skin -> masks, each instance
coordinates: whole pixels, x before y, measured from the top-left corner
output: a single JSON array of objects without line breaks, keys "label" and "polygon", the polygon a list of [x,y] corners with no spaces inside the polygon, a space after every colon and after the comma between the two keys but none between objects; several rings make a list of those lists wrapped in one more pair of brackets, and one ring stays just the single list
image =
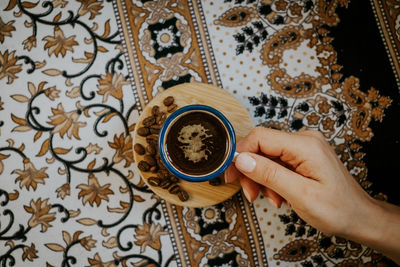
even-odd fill
[{"label": "skin", "polygon": [[228,184],[239,178],[245,196],[250,202],[254,201],[260,192],[265,196],[272,205],[278,208],[284,203],[289,204],[301,218],[325,234],[340,236],[368,246],[393,259],[396,263],[400,263],[400,207],[374,199],[365,192],[348,171],[321,133],[317,131],[303,131],[295,133],[287,133],[262,127],[257,127],[247,136],[237,143],[236,151],[240,153],[235,162],[225,171],[225,179]]}]

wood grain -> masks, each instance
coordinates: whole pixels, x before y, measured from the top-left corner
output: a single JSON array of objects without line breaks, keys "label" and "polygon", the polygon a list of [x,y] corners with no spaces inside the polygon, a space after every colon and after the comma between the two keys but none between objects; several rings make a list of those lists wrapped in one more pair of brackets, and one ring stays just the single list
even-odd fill
[{"label": "wood grain", "polygon": [[[237,99],[227,92],[215,86],[201,83],[188,83],[175,86],[168,89],[157,95],[145,108],[138,120],[140,122],[146,117],[151,116],[151,110],[154,105],[160,106],[162,112],[167,110],[162,101],[168,96],[173,96],[179,109],[186,105],[197,104],[202,104],[210,106],[220,111],[231,123],[235,130],[237,141],[247,135],[254,126],[251,118],[247,111]],[[167,190],[157,187],[152,186],[147,183],[148,178],[155,175],[150,172],[140,172],[139,172],[150,189],[162,198],[171,203],[182,206],[195,207],[200,207],[214,205],[223,201],[234,195],[240,188],[239,183],[228,184],[224,184],[217,186],[212,186],[207,182],[189,182],[182,180],[179,182],[179,186],[188,192],[190,196],[189,200],[185,202],[180,201],[178,197],[169,193]],[[138,135],[135,130],[133,140],[133,144],[138,143],[145,145],[146,143],[145,138]],[[135,163],[141,161],[144,157],[134,152]],[[135,127],[137,129],[142,126],[140,124]]]}]

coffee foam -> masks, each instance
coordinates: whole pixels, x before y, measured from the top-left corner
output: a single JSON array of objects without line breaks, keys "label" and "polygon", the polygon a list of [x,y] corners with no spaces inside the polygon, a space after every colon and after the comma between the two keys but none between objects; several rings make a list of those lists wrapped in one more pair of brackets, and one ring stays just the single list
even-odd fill
[{"label": "coffee foam", "polygon": [[[194,124],[192,125],[188,125],[183,127],[180,131],[177,137],[179,142],[184,144],[178,147],[184,151],[185,158],[195,163],[199,162],[203,159],[208,160],[208,155],[212,153],[207,147],[204,141],[208,138],[213,136],[207,133],[207,129],[200,124]],[[209,142],[212,144],[212,141]]]}]

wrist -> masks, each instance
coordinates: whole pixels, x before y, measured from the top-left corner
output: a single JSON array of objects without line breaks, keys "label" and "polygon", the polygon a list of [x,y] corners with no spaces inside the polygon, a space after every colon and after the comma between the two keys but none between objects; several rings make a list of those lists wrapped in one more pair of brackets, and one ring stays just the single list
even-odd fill
[{"label": "wrist", "polygon": [[348,234],[345,238],[349,239],[367,246],[387,256],[397,262],[400,260],[400,248],[398,242],[400,239],[400,208],[386,202],[374,199],[370,197],[367,205],[362,209],[361,216],[355,220],[358,226],[357,229]]}]

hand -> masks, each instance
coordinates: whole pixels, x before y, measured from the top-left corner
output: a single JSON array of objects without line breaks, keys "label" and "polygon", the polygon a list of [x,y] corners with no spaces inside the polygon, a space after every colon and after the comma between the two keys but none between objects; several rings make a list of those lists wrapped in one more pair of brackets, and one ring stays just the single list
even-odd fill
[{"label": "hand", "polygon": [[[326,234],[337,235],[370,245],[378,245],[376,239],[382,239],[382,236],[377,237],[377,231],[383,235],[387,235],[388,220],[383,221],[375,218],[385,218],[391,216],[384,206],[390,204],[384,204],[370,197],[359,185],[348,171],[319,131],[305,131],[294,133],[287,133],[257,126],[247,137],[238,142],[236,149],[240,153],[235,162],[227,170],[225,174],[225,180],[229,183],[239,178],[246,198],[251,202],[256,198],[260,191],[278,208],[283,201],[288,203],[303,220]],[[390,207],[398,212],[394,226],[400,236],[400,212],[398,207]],[[386,250],[382,246],[378,246],[381,250]],[[400,250],[399,244],[397,254]]]}]

